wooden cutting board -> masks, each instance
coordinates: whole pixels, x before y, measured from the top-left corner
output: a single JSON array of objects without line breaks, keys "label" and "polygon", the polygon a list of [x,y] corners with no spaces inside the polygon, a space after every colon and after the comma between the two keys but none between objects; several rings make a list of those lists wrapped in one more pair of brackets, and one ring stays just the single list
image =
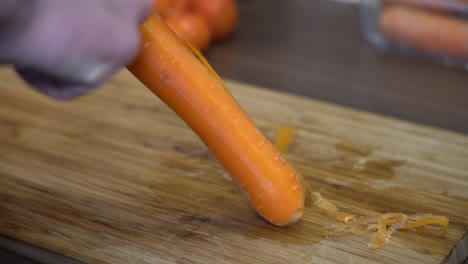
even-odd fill
[{"label": "wooden cutting board", "polygon": [[78,100],[69,102],[58,102],[42,96],[27,88],[8,69],[0,72],[0,233],[4,236],[86,262],[97,263],[384,263],[439,263],[449,256],[453,260],[466,258],[467,251],[463,240],[452,253],[452,250],[468,231],[468,136],[424,127],[389,118],[344,108],[234,82],[227,82],[233,93],[265,134],[272,139],[281,124],[296,128],[296,136],[287,156],[311,187],[346,211],[366,215],[389,212],[430,213],[446,216],[450,221],[448,232],[443,238],[401,230],[392,237],[389,245],[382,250],[372,251],[366,246],[372,237],[368,234],[324,238],[325,228],[335,223],[308,203],[303,220],[293,227],[279,228],[264,222],[250,207],[242,194],[192,131],[158,99],[126,72],[119,74],[108,86]]}]

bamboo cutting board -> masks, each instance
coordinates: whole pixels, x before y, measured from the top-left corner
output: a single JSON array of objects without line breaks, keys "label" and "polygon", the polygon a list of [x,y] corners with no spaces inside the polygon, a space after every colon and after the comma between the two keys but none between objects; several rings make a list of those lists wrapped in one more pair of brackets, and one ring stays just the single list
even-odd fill
[{"label": "bamboo cutting board", "polygon": [[10,71],[1,70],[0,77],[0,233],[5,236],[85,262],[99,263],[439,263],[448,258],[460,261],[466,257],[466,237],[468,222],[468,136],[419,126],[392,119],[233,82],[227,83],[233,93],[265,134],[272,139],[281,124],[296,128],[296,136],[287,156],[311,187],[346,211],[366,215],[389,212],[430,213],[446,216],[450,221],[448,232],[443,238],[406,231],[396,232],[387,247],[373,252],[366,247],[371,235],[363,234],[324,238],[325,228],[334,222],[308,203],[303,220],[293,227],[281,228],[267,224],[253,211],[240,191],[225,175],[223,170],[192,131],[158,99],[126,72],[122,72],[106,87],[76,101],[57,102],[39,95],[27,88]]}]

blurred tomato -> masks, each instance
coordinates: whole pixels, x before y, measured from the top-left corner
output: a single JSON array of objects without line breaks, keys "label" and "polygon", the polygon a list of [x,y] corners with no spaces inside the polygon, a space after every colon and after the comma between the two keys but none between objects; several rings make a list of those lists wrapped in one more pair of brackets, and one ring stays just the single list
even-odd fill
[{"label": "blurred tomato", "polygon": [[169,8],[168,12],[170,17],[175,17],[180,16],[183,14],[187,13],[189,8],[189,0],[169,0]]},{"label": "blurred tomato", "polygon": [[194,12],[202,16],[207,22],[212,34],[213,40],[220,40],[229,37],[233,33],[237,26],[238,22],[238,8],[237,1],[233,0],[190,0],[190,9]]},{"label": "blurred tomato", "polygon": [[162,17],[166,16],[166,14],[169,8],[169,0],[154,0],[153,5],[154,10],[156,10],[158,14]]},{"label": "blurred tomato", "polygon": [[210,30],[207,24],[203,18],[197,15],[188,13],[165,20],[168,25],[181,39],[185,40],[200,50],[206,50],[210,46],[211,42],[211,37]]}]

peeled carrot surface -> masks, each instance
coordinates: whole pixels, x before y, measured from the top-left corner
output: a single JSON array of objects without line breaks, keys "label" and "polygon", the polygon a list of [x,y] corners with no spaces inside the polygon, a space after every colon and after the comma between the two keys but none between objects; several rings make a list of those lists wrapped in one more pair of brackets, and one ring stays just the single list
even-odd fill
[{"label": "peeled carrot surface", "polygon": [[153,14],[141,27],[142,39],[143,46],[138,57],[126,68],[184,120],[193,131],[197,134],[244,192],[251,204],[261,216],[274,225],[283,226],[293,224],[302,217],[304,205],[304,194],[300,177],[292,167],[284,160],[279,152],[268,139],[260,132],[253,122],[233,97],[223,86],[219,79],[206,68],[184,42],[179,39],[165,24],[157,14]]},{"label": "peeled carrot surface", "polygon": [[426,52],[438,55],[448,55],[463,59],[468,59],[468,22],[455,18],[444,15],[397,5],[386,7],[383,11],[380,18],[380,25],[382,30],[390,39],[413,48],[419,49]]}]

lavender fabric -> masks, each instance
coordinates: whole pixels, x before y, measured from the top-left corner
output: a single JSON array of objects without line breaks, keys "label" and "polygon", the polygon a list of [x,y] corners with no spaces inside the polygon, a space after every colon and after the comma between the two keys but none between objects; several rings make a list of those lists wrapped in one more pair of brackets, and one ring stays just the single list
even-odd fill
[{"label": "lavender fabric", "polygon": [[16,67],[18,72],[31,86],[48,95],[61,99],[69,99],[85,93],[99,86],[109,79],[113,74],[132,60],[140,47],[140,40],[138,25],[148,16],[152,9],[153,0],[0,0],[0,62],[4,64],[12,64]]}]

